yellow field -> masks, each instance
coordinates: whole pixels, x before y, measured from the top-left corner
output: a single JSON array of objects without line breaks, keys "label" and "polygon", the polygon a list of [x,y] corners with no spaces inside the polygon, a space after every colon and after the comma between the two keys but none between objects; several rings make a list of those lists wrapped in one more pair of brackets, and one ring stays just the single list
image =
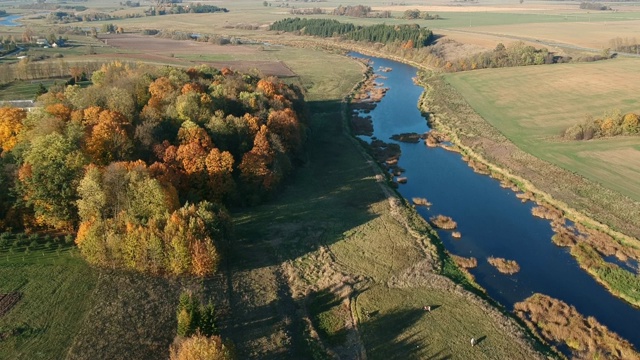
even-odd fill
[{"label": "yellow field", "polygon": [[502,69],[493,69],[447,75],[447,81],[457,88],[476,111],[523,150],[604,185],[636,200],[640,200],[640,185],[637,179],[640,178],[640,137],[619,137],[587,141],[564,141],[560,139],[560,132],[573,124],[583,121],[586,114],[599,117],[606,111],[617,109],[623,112],[640,112],[640,59],[619,59],[592,63],[584,63]]},{"label": "yellow field", "polygon": [[588,48],[601,49],[610,47],[610,41],[616,37],[640,40],[640,20],[609,21],[597,20],[594,17],[593,21],[557,23],[535,23],[493,26],[475,27],[472,31],[492,34],[497,37],[503,34],[535,40],[564,43]]}]

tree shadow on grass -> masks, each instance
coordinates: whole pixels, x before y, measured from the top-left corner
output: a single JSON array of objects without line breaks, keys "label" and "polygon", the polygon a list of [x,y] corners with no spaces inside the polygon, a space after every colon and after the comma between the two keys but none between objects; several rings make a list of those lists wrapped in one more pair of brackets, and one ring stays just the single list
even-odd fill
[{"label": "tree shadow on grass", "polygon": [[329,245],[341,239],[344,232],[372,220],[376,216],[370,212],[370,205],[384,198],[375,180],[371,168],[351,139],[344,133],[340,102],[310,103],[310,109],[331,109],[331,112],[315,112],[308,124],[307,161],[288,181],[283,191],[265,204],[235,213],[236,238],[230,246],[231,267],[237,270],[245,270],[280,264],[286,260],[294,259],[316,250],[323,245]]},{"label": "tree shadow on grass", "polygon": [[425,345],[426,334],[421,333],[416,331],[399,339],[399,335],[403,334],[427,313],[421,309],[404,309],[381,315],[376,315],[370,314],[370,318],[360,323],[360,327],[367,350],[367,355],[368,359],[381,359],[385,360],[396,359],[450,359],[451,355],[447,353],[444,349],[438,350],[429,348],[429,344]]},{"label": "tree shadow on grass", "polygon": [[[340,101],[309,103],[309,109],[312,115],[308,123],[307,162],[293,174],[282,191],[270,201],[256,207],[233,213],[236,234],[235,239],[229,243],[226,255],[230,309],[228,321],[221,325],[237,344],[240,357],[268,359],[288,359],[310,358],[300,311],[304,305],[293,299],[281,266],[285,262],[315,251],[322,246],[329,245],[341,240],[345,232],[370,221],[377,216],[370,211],[371,205],[385,198],[374,179],[371,168],[354,143],[344,132]],[[336,308],[334,300],[321,294],[316,298],[320,310]],[[266,298],[274,299],[265,303]]]}]

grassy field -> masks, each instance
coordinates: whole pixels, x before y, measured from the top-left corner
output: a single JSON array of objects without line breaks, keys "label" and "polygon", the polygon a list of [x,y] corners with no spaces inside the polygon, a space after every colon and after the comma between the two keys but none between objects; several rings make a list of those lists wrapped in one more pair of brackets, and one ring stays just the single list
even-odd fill
[{"label": "grassy field", "polygon": [[175,309],[180,289],[189,285],[189,281],[172,281],[121,272],[99,271],[88,266],[75,247],[63,241],[26,237],[17,244],[14,236],[0,247],[0,294],[19,292],[22,298],[9,312],[0,317],[0,359],[62,359],[119,358],[154,359],[165,357],[175,332]]},{"label": "grassy field", "polygon": [[[7,336],[0,344],[0,357],[8,359],[44,359],[63,358],[71,344],[74,334],[81,326],[87,312],[91,308],[97,273],[87,266],[74,248],[56,243],[49,246],[42,244],[30,245],[31,240],[26,240],[26,244],[13,245],[14,239],[10,243],[0,247],[0,293],[20,292],[23,298],[4,316],[0,317],[0,333]],[[25,251],[28,244],[30,251]]]},{"label": "grassy field", "polygon": [[16,81],[11,83],[0,85],[0,100],[17,100],[34,99],[41,83],[46,88],[47,88],[55,83],[63,83],[67,80],[55,79],[47,79],[40,81],[39,80],[33,81]]},{"label": "grassy field", "polygon": [[526,152],[586,177],[636,200],[640,200],[640,186],[637,180],[640,175],[640,137],[619,137],[582,142],[576,141],[560,141],[560,132],[573,124],[583,121],[586,115],[600,117],[604,112],[618,109],[623,112],[640,112],[640,104],[636,96],[640,90],[640,61],[633,59],[620,59],[603,62],[488,70],[446,75],[447,81],[455,87],[481,116]]}]

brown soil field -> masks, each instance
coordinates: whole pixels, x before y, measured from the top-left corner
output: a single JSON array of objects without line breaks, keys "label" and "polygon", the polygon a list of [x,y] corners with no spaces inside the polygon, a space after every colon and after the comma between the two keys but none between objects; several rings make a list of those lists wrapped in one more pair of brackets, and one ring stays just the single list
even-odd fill
[{"label": "brown soil field", "polygon": [[[111,34],[100,37],[107,45],[129,51],[141,52],[143,54],[132,53],[105,55],[99,56],[111,56],[115,58],[138,59],[168,63],[184,62],[185,60],[174,59],[172,55],[191,55],[195,54],[208,55],[217,55],[222,54],[241,57],[246,56],[257,57],[260,50],[244,45],[222,46],[209,43],[186,40],[175,40],[132,34]],[[268,76],[289,77],[297,75],[281,61],[239,60],[211,61],[194,61],[189,62],[200,64],[207,64],[215,68],[228,67],[233,70],[240,71],[247,71],[256,69]]]},{"label": "brown soil field", "polygon": [[0,294],[0,317],[1,317],[7,313],[18,303],[21,298],[21,294],[16,292],[5,294]]}]

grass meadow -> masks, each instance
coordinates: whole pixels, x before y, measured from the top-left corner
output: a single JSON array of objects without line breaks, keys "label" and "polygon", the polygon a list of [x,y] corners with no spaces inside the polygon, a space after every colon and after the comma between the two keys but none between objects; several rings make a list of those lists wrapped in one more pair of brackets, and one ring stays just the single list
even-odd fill
[{"label": "grass meadow", "polygon": [[640,102],[636,99],[640,88],[640,61],[633,59],[615,59],[610,61],[501,69],[493,69],[446,75],[446,80],[458,90],[472,107],[487,121],[523,150],[572,172],[576,173],[636,200],[640,200],[640,185],[637,180],[640,175],[640,137],[617,137],[586,141],[562,141],[559,134],[566,128],[584,120],[586,115],[601,117],[603,113],[618,110],[624,112],[640,112]]},{"label": "grass meadow", "polygon": [[93,270],[81,259],[77,249],[61,241],[44,240],[37,237],[20,239],[13,237],[3,237],[3,244],[0,248],[0,293],[21,292],[22,298],[10,311],[0,318],[0,334],[8,336],[0,342],[0,357],[10,359],[45,359],[62,358],[71,344],[73,336],[80,327],[85,316],[92,303],[97,273]]},{"label": "grass meadow", "polygon": [[9,100],[16,100],[35,99],[38,90],[41,84],[46,88],[56,83],[64,83],[67,79],[44,79],[46,80],[26,81],[17,81],[0,85],[0,101]]}]

